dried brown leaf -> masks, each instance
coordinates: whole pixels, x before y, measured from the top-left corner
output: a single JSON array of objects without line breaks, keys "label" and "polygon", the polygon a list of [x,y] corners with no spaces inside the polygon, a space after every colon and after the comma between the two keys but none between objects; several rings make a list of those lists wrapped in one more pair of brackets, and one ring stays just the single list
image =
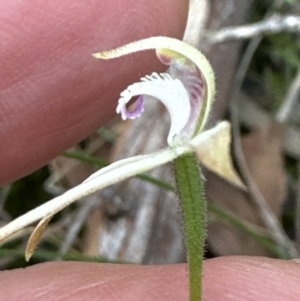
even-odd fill
[{"label": "dried brown leaf", "polygon": [[[251,174],[270,207],[277,217],[280,217],[282,207],[286,193],[286,177],[283,166],[282,147],[282,139],[281,130],[277,124],[272,124],[268,128],[255,130],[252,134],[248,135],[242,139],[242,143],[246,161]],[[260,217],[260,214],[256,206],[251,202],[246,193],[230,185],[220,178],[211,173],[206,174],[207,180],[206,189],[207,195],[210,201],[244,221],[248,222],[260,227],[264,227],[264,224]],[[209,244],[216,254],[225,255],[239,254],[240,255],[273,255],[263,247],[256,241],[242,230],[220,221],[212,221],[209,226]]]}]

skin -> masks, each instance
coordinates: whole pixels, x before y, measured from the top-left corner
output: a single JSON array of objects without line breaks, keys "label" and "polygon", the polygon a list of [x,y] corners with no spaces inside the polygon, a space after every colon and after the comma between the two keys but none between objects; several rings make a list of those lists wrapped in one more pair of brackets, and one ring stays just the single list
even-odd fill
[{"label": "skin", "polygon": [[[113,116],[119,92],[143,75],[162,68],[152,53],[138,54],[118,60],[106,62],[96,61],[90,53],[112,48],[140,38],[156,35],[166,35],[180,38],[183,34],[187,11],[187,1],[179,0],[141,1],[131,0],[93,0],[77,1],[71,0],[57,1],[24,0],[20,1],[0,1],[0,34],[1,38],[0,57],[0,109],[0,184],[8,183],[39,168],[61,152],[90,134]],[[0,272],[1,300],[103,300],[144,301],[188,300],[187,270],[185,265],[146,266],[111,265],[92,263],[57,262],[37,265],[29,268]],[[205,261],[204,290],[205,300],[243,300],[248,301],[253,300],[300,300],[300,266],[298,262],[252,257],[224,257]]]}]

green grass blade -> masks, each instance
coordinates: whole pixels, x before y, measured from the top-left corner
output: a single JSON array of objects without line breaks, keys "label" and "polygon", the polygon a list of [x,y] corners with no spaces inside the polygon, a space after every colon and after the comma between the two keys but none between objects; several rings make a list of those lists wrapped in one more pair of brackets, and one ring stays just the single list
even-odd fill
[{"label": "green grass blade", "polygon": [[[68,158],[76,159],[83,162],[95,165],[102,167],[104,167],[110,164],[108,161],[100,157],[97,157],[85,154],[85,153],[77,151],[76,152],[72,151],[65,151],[62,155]],[[136,177],[153,184],[159,187],[169,190],[174,190],[173,186],[167,183],[149,175],[145,174],[141,174],[136,176]]]}]

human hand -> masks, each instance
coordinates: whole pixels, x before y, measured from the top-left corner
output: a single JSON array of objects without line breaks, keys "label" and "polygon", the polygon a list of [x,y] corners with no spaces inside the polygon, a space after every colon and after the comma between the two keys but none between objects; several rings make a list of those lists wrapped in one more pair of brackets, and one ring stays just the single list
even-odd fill
[{"label": "human hand", "polygon": [[[76,1],[72,0],[44,2],[31,0],[26,1],[1,1],[0,6],[0,32],[2,44],[0,59],[1,64],[0,131],[0,183],[6,183],[33,171],[67,148],[84,138],[113,116],[119,92],[143,75],[161,67],[150,53],[135,54],[140,57],[134,61],[129,57],[107,62],[97,61],[90,55],[94,52],[107,49],[149,36],[162,35],[181,37],[184,29],[188,1],[177,0],[145,1],[126,0],[96,1]],[[188,300],[188,282],[186,265],[145,266],[68,262],[53,262],[17,270],[0,272],[0,300],[84,300],[157,300]],[[205,300],[290,300],[300,300],[300,290],[297,285],[300,274],[300,263],[263,258],[237,257],[224,257],[205,261],[204,290]]]}]

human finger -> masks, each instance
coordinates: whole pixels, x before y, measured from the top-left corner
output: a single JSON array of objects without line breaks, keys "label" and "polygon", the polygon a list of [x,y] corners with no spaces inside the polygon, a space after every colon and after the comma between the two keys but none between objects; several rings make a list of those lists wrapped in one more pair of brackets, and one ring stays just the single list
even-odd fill
[{"label": "human finger", "polygon": [[[153,266],[103,264],[72,262],[56,262],[36,265],[28,268],[1,272],[0,277],[1,289],[0,300],[10,300],[33,301],[42,299],[55,301],[60,300],[77,301],[85,299],[91,301],[96,300],[109,301],[113,300],[128,301],[161,301],[170,300],[177,301],[188,300],[188,285],[187,268],[185,264]],[[222,257],[205,261],[204,280],[204,300],[209,301],[252,301],[256,300],[267,301],[300,301],[300,289],[298,285],[300,274],[300,266],[297,262],[255,257],[245,257],[233,256],[231,257]]]},{"label": "human finger", "polygon": [[40,167],[62,151],[78,142],[107,121],[113,116],[120,91],[143,75],[161,68],[153,53],[142,53],[129,57],[103,62],[92,57],[92,53],[118,46],[138,39],[156,35],[166,35],[180,38],[183,33],[186,21],[188,1],[176,0],[146,1],[124,0],[92,0],[80,1],[69,0],[61,1],[55,0],[46,2],[28,0],[26,1],[0,1],[0,35],[1,39],[0,58],[0,159],[0,184],[14,180]]}]

